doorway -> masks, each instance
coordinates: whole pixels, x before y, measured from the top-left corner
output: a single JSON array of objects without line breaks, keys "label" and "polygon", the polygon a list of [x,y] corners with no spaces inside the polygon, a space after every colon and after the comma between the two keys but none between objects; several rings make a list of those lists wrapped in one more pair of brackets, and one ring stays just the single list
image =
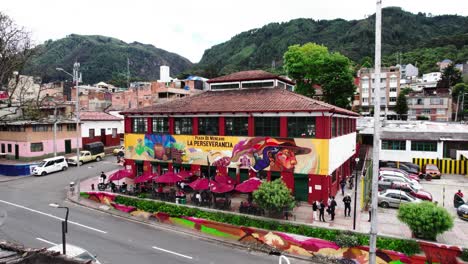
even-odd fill
[{"label": "doorway", "polygon": [[71,142],[72,141],[68,139],[64,141],[65,145],[65,153],[68,154],[72,152]]},{"label": "doorway", "polygon": [[15,159],[18,160],[19,158],[19,145],[17,144],[15,144]]},{"label": "doorway", "polygon": [[101,142],[105,145],[103,146],[107,146],[106,141],[106,129],[104,128],[102,129],[101,130],[101,135],[100,133],[101,137]]}]

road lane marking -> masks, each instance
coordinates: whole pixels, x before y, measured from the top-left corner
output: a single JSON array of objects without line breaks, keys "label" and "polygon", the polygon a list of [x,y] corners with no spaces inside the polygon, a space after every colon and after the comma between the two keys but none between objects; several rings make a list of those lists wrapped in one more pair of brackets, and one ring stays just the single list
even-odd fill
[{"label": "road lane marking", "polygon": [[[36,213],[46,216],[62,221],[64,221],[64,219],[50,214],[46,213],[33,209],[20,205],[9,202],[8,201],[0,200],[0,202],[26,210]],[[98,232],[105,234],[107,234],[107,232],[102,230],[91,227],[72,221],[68,220],[68,223],[85,228]]]},{"label": "road lane marking", "polygon": [[50,244],[54,246],[59,245],[57,244],[44,239],[40,238],[36,238],[37,240]]},{"label": "road lane marking", "polygon": [[176,255],[182,257],[189,259],[193,259],[193,257],[185,255],[172,251],[164,249],[154,246],[151,248],[158,250],[168,253]]}]

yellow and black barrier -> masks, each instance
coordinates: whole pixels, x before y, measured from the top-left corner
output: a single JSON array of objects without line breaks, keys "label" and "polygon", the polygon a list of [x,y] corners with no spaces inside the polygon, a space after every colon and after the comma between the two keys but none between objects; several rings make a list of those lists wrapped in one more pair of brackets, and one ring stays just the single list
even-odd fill
[{"label": "yellow and black barrier", "polygon": [[437,166],[442,174],[462,174],[467,175],[468,173],[468,160],[466,159],[457,160],[451,159],[439,159],[417,158],[413,158],[413,163],[419,165],[422,169],[424,165],[429,164],[433,164]]}]

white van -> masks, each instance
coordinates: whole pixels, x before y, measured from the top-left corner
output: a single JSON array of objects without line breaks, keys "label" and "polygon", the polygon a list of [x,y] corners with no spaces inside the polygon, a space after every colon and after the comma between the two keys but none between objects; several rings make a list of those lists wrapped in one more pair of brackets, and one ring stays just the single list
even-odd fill
[{"label": "white van", "polygon": [[56,157],[44,159],[40,164],[33,168],[32,174],[36,176],[43,176],[50,173],[58,171],[64,171],[68,169],[68,165],[64,156],[58,156]]}]

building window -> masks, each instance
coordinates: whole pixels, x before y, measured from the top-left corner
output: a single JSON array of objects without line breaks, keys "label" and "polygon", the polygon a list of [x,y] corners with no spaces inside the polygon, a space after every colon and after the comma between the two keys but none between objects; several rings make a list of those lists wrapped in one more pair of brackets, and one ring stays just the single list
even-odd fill
[{"label": "building window", "polygon": [[420,99],[420,98],[416,100],[416,105],[423,105],[423,99]]},{"label": "building window", "polygon": [[406,141],[404,140],[382,140],[382,144],[381,149],[384,150],[406,150]]},{"label": "building window", "polygon": [[91,138],[91,139],[95,137],[95,129],[89,129],[89,138]]},{"label": "building window", "polygon": [[316,129],[316,122],[315,117],[289,117],[287,118],[288,126],[288,137],[307,137],[311,138],[315,137]]},{"label": "building window", "polygon": [[187,135],[191,135],[192,133],[192,118],[174,118],[174,130],[175,134],[180,135],[180,134]]},{"label": "building window", "polygon": [[331,131],[332,137],[336,137],[336,126],[337,126],[336,122],[336,118],[332,118],[331,127]]},{"label": "building window", "polygon": [[362,102],[364,103],[368,103],[368,98],[362,98]]},{"label": "building window", "polygon": [[395,87],[390,87],[389,92],[397,92],[397,88]]},{"label": "building window", "polygon": [[133,125],[133,133],[146,133],[147,131],[147,119],[145,118],[134,118],[132,119]]},{"label": "building window", "polygon": [[437,109],[437,114],[440,115],[445,115],[446,114],[446,110],[444,109]]},{"label": "building window", "polygon": [[279,117],[255,117],[255,136],[279,136],[280,126]]},{"label": "building window", "polygon": [[368,88],[364,88],[363,86],[362,91],[363,94],[368,94],[369,90]]},{"label": "building window", "polygon": [[43,150],[43,143],[41,142],[37,143],[31,143],[30,147],[30,151],[33,152],[42,152]]},{"label": "building window", "polygon": [[389,97],[389,101],[392,102],[396,102],[396,99],[398,98],[394,97]]},{"label": "building window", "polygon": [[226,117],[225,120],[225,135],[230,136],[247,136],[248,134],[248,117]]},{"label": "building window", "polygon": [[112,128],[112,138],[117,138],[118,137],[117,128]]},{"label": "building window", "polygon": [[199,117],[198,120],[198,134],[201,135],[219,135],[219,132],[218,117]]},{"label": "building window", "polygon": [[164,134],[169,134],[169,125],[168,118],[166,117],[155,117],[152,119],[152,123],[153,127],[152,126],[153,131],[151,132],[155,133]]},{"label": "building window", "polygon": [[33,132],[47,132],[49,129],[49,125],[34,125],[32,126]]},{"label": "building window", "polygon": [[414,151],[422,151],[437,152],[437,142],[431,141],[412,141],[411,144],[411,150]]},{"label": "building window", "polygon": [[443,102],[442,98],[431,98],[430,100],[430,104],[433,105],[442,105],[443,103]]},{"label": "building window", "polygon": [[76,131],[76,124],[67,124],[67,131]]},{"label": "building window", "polygon": [[7,147],[8,153],[11,153],[12,151],[12,144],[8,144]]},{"label": "building window", "polygon": [[239,84],[240,83],[233,83],[229,84],[214,84],[210,85],[211,90],[215,90],[230,89],[235,89],[240,87]]},{"label": "building window", "polygon": [[256,82],[242,83],[242,88],[257,88],[268,87],[272,87],[274,86],[274,82],[272,81],[268,81],[264,82]]},{"label": "building window", "polygon": [[431,114],[431,109],[422,109],[421,114]]}]

